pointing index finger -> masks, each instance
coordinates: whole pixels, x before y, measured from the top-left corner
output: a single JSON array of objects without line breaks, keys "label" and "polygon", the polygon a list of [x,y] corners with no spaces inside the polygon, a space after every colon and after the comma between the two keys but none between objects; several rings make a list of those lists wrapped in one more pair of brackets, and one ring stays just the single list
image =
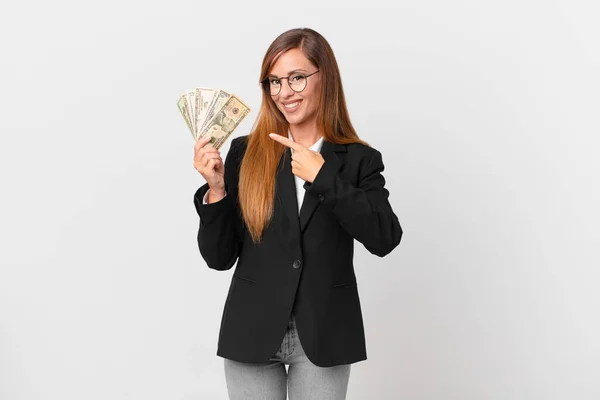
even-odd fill
[{"label": "pointing index finger", "polygon": [[300,144],[293,141],[288,138],[282,136],[274,133],[270,133],[269,136],[273,139],[281,143],[286,146],[291,148],[296,151],[301,151],[305,149],[305,147]]}]

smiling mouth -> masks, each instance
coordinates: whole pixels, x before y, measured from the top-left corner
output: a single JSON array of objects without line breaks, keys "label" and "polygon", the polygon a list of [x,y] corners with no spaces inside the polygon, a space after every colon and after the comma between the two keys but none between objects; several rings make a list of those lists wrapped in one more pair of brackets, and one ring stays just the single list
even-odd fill
[{"label": "smiling mouth", "polygon": [[303,100],[299,100],[297,101],[292,103],[284,104],[283,105],[285,109],[290,110],[295,109],[299,106],[302,101]]}]

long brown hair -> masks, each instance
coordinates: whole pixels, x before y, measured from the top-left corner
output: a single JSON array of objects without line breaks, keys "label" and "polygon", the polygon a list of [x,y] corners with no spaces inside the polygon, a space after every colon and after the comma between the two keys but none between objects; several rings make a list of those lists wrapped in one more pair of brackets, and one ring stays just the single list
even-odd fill
[{"label": "long brown hair", "polygon": [[284,32],[274,40],[268,49],[263,60],[259,82],[263,85],[261,106],[256,121],[248,138],[247,148],[240,167],[239,186],[239,200],[243,218],[254,243],[260,243],[263,231],[271,220],[273,213],[277,167],[286,150],[285,146],[268,137],[269,133],[276,133],[287,138],[289,125],[285,117],[273,102],[263,82],[267,77],[272,66],[281,54],[292,49],[300,49],[308,60],[319,70],[322,77],[318,99],[319,106],[316,113],[317,127],[326,141],[343,144],[350,143],[360,143],[370,145],[359,138],[350,121],[346,105],[339,69],[332,49],[323,36],[310,28],[296,28]]}]

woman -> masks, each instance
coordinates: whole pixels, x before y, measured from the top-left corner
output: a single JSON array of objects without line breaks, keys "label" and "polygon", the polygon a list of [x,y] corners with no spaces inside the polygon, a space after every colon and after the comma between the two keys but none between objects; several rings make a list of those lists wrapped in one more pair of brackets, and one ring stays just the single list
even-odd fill
[{"label": "woman", "polygon": [[327,41],[316,31],[305,28],[285,31],[268,48],[261,68],[262,105],[251,134],[233,139],[224,164],[218,151],[208,144],[208,137],[199,139],[195,146],[194,165],[207,182],[195,192],[194,203],[200,219],[198,242],[200,252],[209,267],[216,270],[228,270],[237,262],[225,304],[220,329],[217,354],[224,358],[225,375],[230,399],[285,399],[288,385],[291,399],[345,399],[351,364],[366,359],[364,329],[353,262],[354,238],[373,254],[383,257],[399,244],[402,234],[401,226],[388,201],[381,153],[360,139],[350,123],[336,59]]}]

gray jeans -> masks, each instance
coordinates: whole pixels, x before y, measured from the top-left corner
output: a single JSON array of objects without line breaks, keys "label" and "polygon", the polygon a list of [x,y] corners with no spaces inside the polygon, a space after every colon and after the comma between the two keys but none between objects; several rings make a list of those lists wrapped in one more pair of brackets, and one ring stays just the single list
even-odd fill
[{"label": "gray jeans", "polygon": [[[230,400],[285,400],[289,389],[289,400],[345,400],[350,372],[351,364],[328,367],[320,367],[311,363],[307,357],[301,345],[295,323],[293,313],[279,351],[272,357],[268,363],[244,363],[224,358],[224,363],[226,382]],[[287,372],[285,365],[289,365]]]}]

